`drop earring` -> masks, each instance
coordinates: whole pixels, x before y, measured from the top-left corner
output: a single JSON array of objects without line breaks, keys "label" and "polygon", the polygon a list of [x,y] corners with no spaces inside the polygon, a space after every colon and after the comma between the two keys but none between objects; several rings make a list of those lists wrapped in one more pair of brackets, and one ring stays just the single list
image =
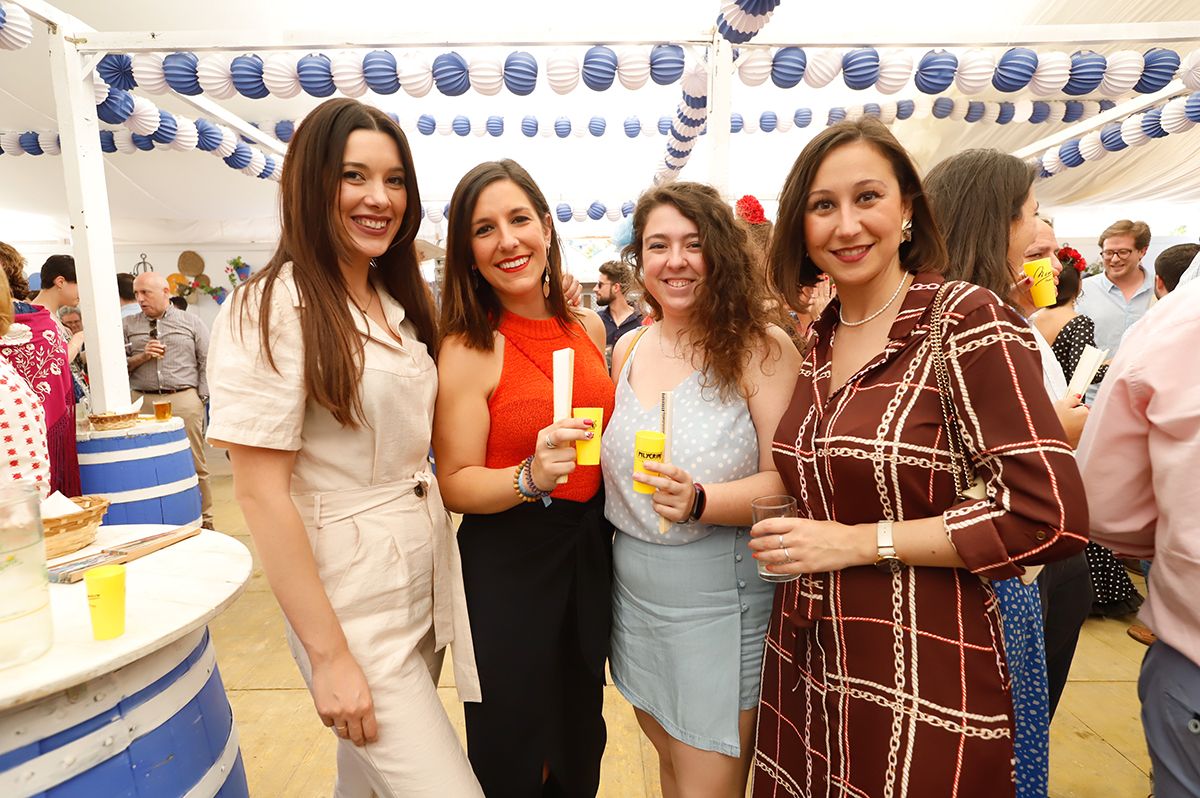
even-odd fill
[{"label": "drop earring", "polygon": [[543,297],[548,299],[550,295],[550,271],[548,265],[544,271],[544,273],[542,288]]},{"label": "drop earring", "polygon": [[901,232],[901,237],[903,242],[911,242],[912,238],[912,219],[905,219],[902,225]]}]

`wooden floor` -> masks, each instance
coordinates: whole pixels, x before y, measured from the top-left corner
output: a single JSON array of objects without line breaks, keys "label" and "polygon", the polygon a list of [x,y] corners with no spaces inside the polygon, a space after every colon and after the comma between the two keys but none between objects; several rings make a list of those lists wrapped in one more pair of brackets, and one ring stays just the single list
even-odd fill
[{"label": "wooden floor", "polygon": [[[334,775],[334,737],[319,721],[285,644],[280,611],[257,564],[246,593],[211,626],[224,684],[234,710],[251,796],[330,796]],[[1084,627],[1070,678],[1052,729],[1050,791],[1053,798],[1139,798],[1149,793],[1149,762],[1140,726],[1136,682],[1144,647],[1125,636],[1127,621],[1090,619]],[[609,737],[602,770],[601,795],[613,798],[659,797],[656,754],[639,732],[630,706],[612,686],[605,693],[605,713]],[[253,550],[241,513],[233,501],[230,479],[218,460],[214,482],[216,528],[237,537]],[[448,712],[462,736],[462,711],[446,670],[439,691]]]}]

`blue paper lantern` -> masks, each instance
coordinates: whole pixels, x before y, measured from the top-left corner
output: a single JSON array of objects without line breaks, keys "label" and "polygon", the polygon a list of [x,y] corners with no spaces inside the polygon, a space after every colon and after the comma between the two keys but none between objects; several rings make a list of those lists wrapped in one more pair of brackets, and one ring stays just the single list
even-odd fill
[{"label": "blue paper lantern", "polygon": [[448,96],[458,96],[464,94],[470,87],[469,71],[467,61],[455,51],[439,54],[434,60],[432,67],[433,80],[439,91]]},{"label": "blue paper lantern", "polygon": [[880,61],[878,51],[871,47],[853,49],[844,55],[842,61],[842,70],[843,78],[847,86],[854,90],[863,90],[874,86],[879,77],[880,67]]},{"label": "blue paper lantern", "polygon": [[197,149],[208,152],[215,150],[219,147],[222,142],[223,138],[221,131],[213,124],[207,120],[199,117],[195,122],[198,136]]},{"label": "blue paper lantern", "polygon": [[1090,51],[1078,51],[1071,56],[1071,66],[1068,80],[1062,91],[1066,94],[1073,96],[1078,96],[1090,93],[1098,88],[1104,79],[1107,63],[1103,55]]},{"label": "blue paper lantern", "polygon": [[969,123],[977,122],[983,117],[984,109],[984,104],[980,101],[969,101],[967,111],[964,118]]},{"label": "blue paper lantern", "polygon": [[154,148],[154,142],[152,137],[134,133],[131,137],[134,144],[139,150],[146,151],[152,151]]},{"label": "blue paper lantern", "polygon": [[896,115],[898,120],[905,120],[911,117],[915,111],[915,103],[911,100],[899,100],[896,105],[897,113]]},{"label": "blue paper lantern", "polygon": [[1173,80],[1181,62],[1179,54],[1173,50],[1162,48],[1153,48],[1144,53],[1144,66],[1142,76],[1134,87],[1134,91],[1141,93],[1151,93],[1163,89]]},{"label": "blue paper lantern", "polygon": [[523,134],[527,137],[534,137],[538,134],[539,126],[537,118],[531,115],[527,115],[522,119],[521,128]]},{"label": "blue paper lantern", "polygon": [[158,128],[152,137],[155,142],[163,144],[169,144],[174,140],[177,133],[178,127],[175,117],[170,113],[160,108],[159,113],[160,123]]},{"label": "blue paper lantern", "polygon": [[1111,123],[1103,127],[1101,134],[1101,143],[1104,149],[1111,152],[1116,152],[1124,149],[1129,146],[1124,140],[1122,134],[1120,123]]},{"label": "blue paper lantern", "polygon": [[863,114],[866,116],[870,116],[876,118],[880,118],[882,115],[882,109],[880,105],[876,103],[866,103],[863,107]]},{"label": "blue paper lantern", "polygon": [[390,52],[385,50],[375,50],[364,55],[362,63],[364,79],[370,89],[377,94],[386,95],[396,93],[400,88],[397,71],[397,62],[394,55]]},{"label": "blue paper lantern", "polygon": [[999,113],[996,122],[1002,125],[1010,123],[1015,115],[1015,105],[1011,102],[1000,102]]},{"label": "blue paper lantern", "polygon": [[538,71],[538,65],[536,59],[530,53],[523,51],[514,51],[506,58],[503,70],[503,76],[504,82],[509,91],[516,95],[523,96],[532,93],[536,86]]},{"label": "blue paper lantern", "polygon": [[760,115],[759,126],[761,131],[765,133],[773,132],[777,128],[778,121],[776,113],[772,111],[765,111]]},{"label": "blue paper lantern", "polygon": [[1062,121],[1068,123],[1077,121],[1083,117],[1084,111],[1084,107],[1082,102],[1077,100],[1070,100],[1065,102],[1064,111]]},{"label": "blue paper lantern", "polygon": [[958,58],[953,54],[944,50],[930,50],[921,59],[915,72],[914,85],[922,92],[928,94],[938,94],[946,90],[953,84],[958,64]]},{"label": "blue paper lantern", "polygon": [[803,49],[796,47],[784,47],[777,50],[772,60],[771,77],[772,81],[777,87],[786,89],[795,87],[802,80],[806,67],[806,55]]},{"label": "blue paper lantern", "polygon": [[588,217],[594,221],[598,221],[604,217],[607,209],[605,205],[598,201],[594,201],[589,207],[587,213]]},{"label": "blue paper lantern", "polygon": [[502,116],[496,115],[490,115],[486,122],[486,130],[488,134],[494,137],[500,137],[504,131],[504,121]]},{"label": "blue paper lantern", "polygon": [[[716,27],[719,33],[728,41],[733,44],[743,44],[751,40],[757,33],[753,31],[743,31],[733,27],[722,12],[718,14],[716,21]],[[737,48],[733,48],[735,53],[734,57],[736,60],[736,54]]]},{"label": "blue paper lantern", "polygon": [[595,137],[603,136],[606,131],[606,121],[603,117],[593,116],[588,123],[588,130],[591,135]]},{"label": "blue paper lantern", "polygon": [[625,135],[630,138],[636,138],[641,132],[641,123],[639,118],[635,116],[630,116],[625,119],[623,124]]},{"label": "blue paper lantern", "polygon": [[163,72],[165,80],[172,91],[185,95],[192,96],[202,94],[203,90],[199,83],[197,74],[198,58],[193,52],[178,52],[166,55],[163,59]]},{"label": "blue paper lantern", "polygon": [[621,210],[622,216],[627,217],[631,215],[635,209],[635,204],[631,201],[625,201],[622,205]]},{"label": "blue paper lantern", "polygon": [[333,82],[330,59],[325,54],[309,54],[302,57],[297,64],[297,73],[301,87],[304,91],[312,96],[321,98],[331,96],[336,90],[336,86]]},{"label": "blue paper lantern", "polygon": [[742,115],[738,112],[732,112],[730,116],[730,129],[731,133],[738,133],[742,131],[744,127],[744,120]]},{"label": "blue paper lantern", "polygon": [[269,91],[263,82],[263,61],[257,54],[245,54],[235,57],[230,66],[232,82],[236,90],[241,94],[252,99],[260,99],[269,95]]},{"label": "blue paper lantern", "polygon": [[564,116],[559,116],[554,123],[554,133],[560,138],[567,138],[571,133],[572,126],[569,118]]},{"label": "blue paper lantern", "polygon": [[845,109],[841,107],[834,107],[829,110],[827,121],[827,125],[833,125],[846,119],[847,114]]},{"label": "blue paper lantern", "polygon": [[573,214],[571,206],[565,202],[561,202],[556,207],[556,216],[559,221],[564,223],[570,221]]},{"label": "blue paper lantern", "polygon": [[39,142],[39,137],[37,131],[28,131],[20,134],[19,141],[21,148],[25,153],[36,156],[44,154]]},{"label": "blue paper lantern", "polygon": [[100,145],[103,153],[113,153],[117,151],[112,131],[108,130],[99,130]]},{"label": "blue paper lantern", "polygon": [[1103,99],[1099,101],[1100,112],[1104,112],[1110,110],[1116,106],[1116,102],[1111,100]]},{"label": "blue paper lantern", "polygon": [[584,56],[582,67],[582,79],[586,86],[595,91],[604,91],[610,88],[615,78],[618,64],[618,58],[615,52],[607,46],[598,45],[590,48]]},{"label": "blue paper lantern", "polygon": [[658,119],[657,128],[658,132],[662,135],[667,135],[671,128],[671,121],[670,117],[663,116]]},{"label": "blue paper lantern", "polygon": [[1033,101],[1032,105],[1032,109],[1029,120],[1032,124],[1039,124],[1048,120],[1050,115],[1050,107],[1048,103],[1044,101]]},{"label": "blue paper lantern", "polygon": [[450,202],[446,202],[443,208],[443,217],[448,219],[450,215]]},{"label": "blue paper lantern", "polygon": [[132,60],[129,55],[123,54],[108,53],[100,59],[96,67],[96,72],[103,81],[112,87],[124,90],[132,90],[138,85],[132,71]]},{"label": "blue paper lantern", "polygon": [[423,205],[419,205],[419,218],[424,221],[426,213]]},{"label": "blue paper lantern", "polygon": [[1200,92],[1195,92],[1188,97],[1185,103],[1185,115],[1191,122],[1200,123]]},{"label": "blue paper lantern", "polygon": [[1060,160],[1067,166],[1072,168],[1077,167],[1083,164],[1085,160],[1080,151],[1080,144],[1079,139],[1071,139],[1060,145],[1059,154]]},{"label": "blue paper lantern", "polygon": [[226,164],[232,168],[237,169],[242,169],[250,164],[252,157],[251,147],[243,142],[238,142],[234,151],[228,156],[223,159]]},{"label": "blue paper lantern", "polygon": [[464,115],[456,115],[452,122],[452,129],[454,133],[460,136],[466,136],[470,134],[471,130],[471,123],[468,117]]},{"label": "blue paper lantern", "polygon": [[1141,129],[1149,138],[1162,138],[1169,134],[1162,128],[1161,123],[1162,107],[1155,107],[1147,110],[1143,115],[1141,122]]},{"label": "blue paper lantern", "polygon": [[804,128],[810,125],[813,117],[811,109],[807,108],[798,108],[795,112],[793,118],[794,125],[799,128]]},{"label": "blue paper lantern", "polygon": [[1033,77],[1039,62],[1036,52],[1029,48],[1013,47],[1008,50],[1000,57],[993,75],[992,84],[995,89],[1008,93],[1019,91],[1027,86]]},{"label": "blue paper lantern", "polygon": [[651,79],[658,85],[670,85],[681,78],[685,65],[684,52],[682,46],[671,44],[660,44],[652,48],[650,59],[650,69]]},{"label": "blue paper lantern", "polygon": [[428,136],[433,134],[436,130],[436,121],[434,117],[428,114],[421,114],[417,121],[417,129],[420,134]]},{"label": "blue paper lantern", "polygon": [[935,100],[932,109],[932,114],[935,118],[942,119],[949,117],[953,110],[954,106],[954,100],[944,97],[940,97]]},{"label": "blue paper lantern", "polygon": [[134,102],[133,95],[126,91],[110,87],[107,98],[97,107],[98,118],[109,124],[118,125],[123,124],[133,112]]},{"label": "blue paper lantern", "polygon": [[281,142],[288,143],[294,135],[295,129],[294,121],[288,120],[281,120],[276,123],[274,130],[275,135]]},{"label": "blue paper lantern", "polygon": [[273,175],[276,167],[276,162],[275,157],[269,154],[265,154],[265,162],[264,167],[257,176],[261,179],[268,179]]}]

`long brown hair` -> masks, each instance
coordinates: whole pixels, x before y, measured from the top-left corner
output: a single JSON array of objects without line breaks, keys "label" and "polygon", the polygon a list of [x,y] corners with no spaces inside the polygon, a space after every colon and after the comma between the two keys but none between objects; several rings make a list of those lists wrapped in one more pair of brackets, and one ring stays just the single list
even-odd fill
[{"label": "long brown hair", "polygon": [[807,199],[817,172],[827,156],[841,146],[861,141],[870,145],[891,164],[903,198],[911,210],[911,241],[901,243],[899,253],[901,265],[908,272],[942,272],[946,266],[946,248],[915,167],[908,154],[885,125],[874,117],[864,117],[858,120],[841,122],[827,128],[809,142],[795,161],[783,187],[769,258],[769,272],[774,285],[794,310],[801,313],[809,312],[799,302],[800,287],[817,285],[822,272],[808,256],[804,228]]},{"label": "long brown hair", "polygon": [[[290,143],[284,163],[281,185],[281,234],[279,244],[268,265],[236,292],[260,291],[259,327],[262,348],[272,368],[277,368],[271,353],[270,302],[281,269],[289,262],[301,303],[300,319],[304,352],[304,376],[306,392],[344,426],[355,427],[364,419],[360,389],[363,370],[363,342],[348,305],[348,291],[338,264],[352,258],[352,244],[338,213],[343,154],[351,132],[364,129],[385,133],[396,142],[404,169],[406,205],[400,229],[385,254],[374,259],[373,273],[386,291],[403,306],[419,337],[431,353],[437,352],[436,325],[432,297],[420,273],[413,243],[420,223],[420,197],[411,152],[403,130],[380,110],[354,100],[342,98],[323,102],[302,121]],[[248,308],[243,301],[241,316],[248,319]]]},{"label": "long brown hair", "polygon": [[511,159],[480,163],[461,178],[453,193],[449,208],[445,269],[445,282],[442,297],[441,322],[443,336],[459,335],[470,349],[493,351],[494,332],[498,327],[503,310],[500,300],[488,282],[472,272],[474,261],[472,246],[472,219],[480,194],[491,184],[501,180],[510,180],[527,196],[539,224],[550,229],[550,240],[547,251],[550,291],[546,302],[551,314],[568,333],[576,334],[579,328],[575,316],[568,307],[562,291],[562,259],[559,239],[553,223],[548,220],[550,209],[542,191],[526,170]]},{"label": "long brown hair", "polygon": [[[695,292],[693,340],[703,352],[702,379],[705,387],[716,387],[722,399],[727,400],[737,394],[745,395],[744,374],[757,347],[774,344],[769,338],[766,308],[768,295],[758,273],[757,260],[750,249],[746,232],[737,222],[731,209],[714,188],[694,182],[676,182],[650,189],[640,197],[633,215],[633,239],[622,251],[623,259],[633,267],[636,279],[645,287],[642,257],[646,223],[651,212],[662,205],[671,205],[697,226],[707,274],[697,285]],[[644,298],[656,320],[662,319],[662,307],[650,292],[645,290]]]},{"label": "long brown hair", "polygon": [[925,178],[925,188],[945,238],[950,259],[946,274],[948,279],[963,280],[993,291],[1002,301],[1008,302],[1014,283],[1013,266],[1008,263],[1007,255],[1012,224],[1021,218],[1022,207],[1029,195],[1035,175],[1034,167],[1009,154],[993,149],[974,149],[955,154],[936,165]]}]

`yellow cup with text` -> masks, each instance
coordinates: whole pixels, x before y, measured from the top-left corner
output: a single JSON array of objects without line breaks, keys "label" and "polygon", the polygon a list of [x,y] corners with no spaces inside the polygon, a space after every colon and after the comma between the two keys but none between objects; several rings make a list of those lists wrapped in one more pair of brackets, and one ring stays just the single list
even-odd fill
[{"label": "yellow cup with text", "polygon": [[594,422],[590,430],[594,433],[592,439],[576,440],[576,461],[577,465],[595,466],[600,464],[601,452],[601,433],[603,417],[603,408],[595,407],[581,407],[572,409],[572,417],[578,419],[590,419]]},{"label": "yellow cup with text", "polygon": [[1032,299],[1035,306],[1040,308],[1052,306],[1057,301],[1057,290],[1054,280],[1054,271],[1049,257],[1023,263],[1024,272],[1030,279],[1031,283],[1030,290]]},{"label": "yellow cup with text", "polygon": [[92,625],[94,640],[109,640],[120,636],[125,632],[126,603],[125,566],[120,563],[92,568],[84,573],[84,577]]},{"label": "yellow cup with text", "polygon": [[[662,432],[645,430],[635,432],[634,472],[646,475],[652,474],[643,467],[646,461],[662,463],[665,447],[665,436]],[[657,490],[653,486],[634,480],[633,485],[635,492],[645,494],[652,494]]]}]

